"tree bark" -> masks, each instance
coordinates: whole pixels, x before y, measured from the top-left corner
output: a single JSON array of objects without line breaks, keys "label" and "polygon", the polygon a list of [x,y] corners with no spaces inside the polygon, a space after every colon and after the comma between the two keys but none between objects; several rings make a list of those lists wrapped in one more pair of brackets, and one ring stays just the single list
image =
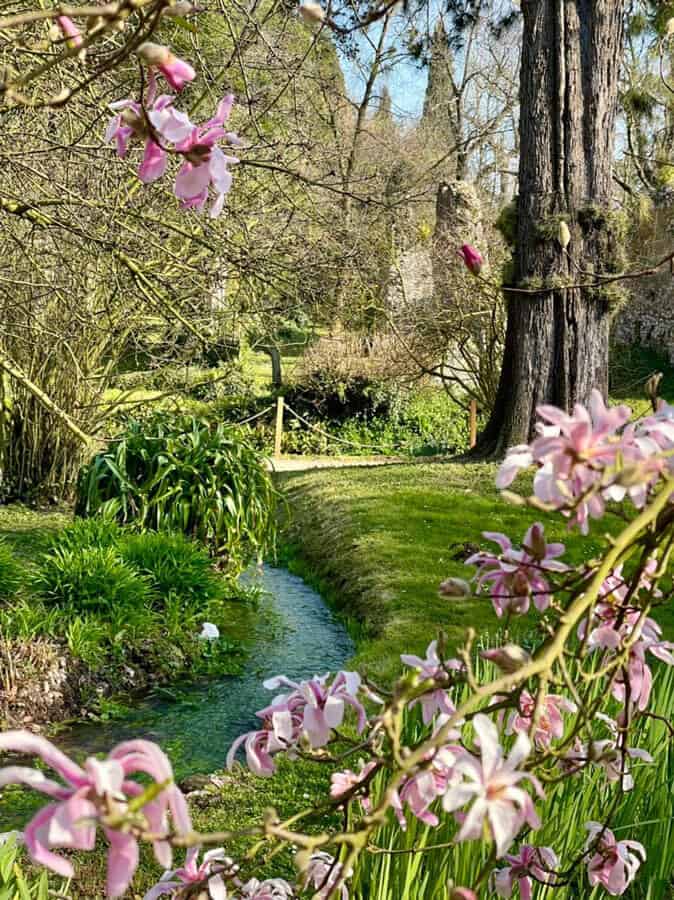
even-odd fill
[{"label": "tree bark", "polygon": [[[607,394],[610,293],[595,287],[556,287],[594,281],[588,272],[614,272],[620,263],[610,199],[619,72],[623,32],[624,0],[523,0],[523,44],[520,95],[520,153],[517,244],[514,256],[514,291],[508,291],[508,320],[503,367],[493,413],[478,444],[478,453],[501,454],[510,446],[532,438],[538,405],[549,402],[568,410],[576,403],[586,402],[593,387]],[[560,221],[568,223],[572,239],[565,253],[558,238]]]}]

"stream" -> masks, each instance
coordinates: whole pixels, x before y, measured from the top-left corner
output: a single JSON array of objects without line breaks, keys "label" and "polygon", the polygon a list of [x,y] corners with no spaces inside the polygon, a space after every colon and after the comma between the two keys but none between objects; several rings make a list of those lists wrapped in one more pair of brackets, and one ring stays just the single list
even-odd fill
[{"label": "stream", "polygon": [[[53,742],[63,750],[81,760],[83,756],[108,752],[116,743],[131,738],[144,738],[157,742],[169,754],[177,780],[196,773],[208,773],[224,767],[227,750],[234,739],[260,722],[254,714],[269,703],[275,693],[264,689],[262,682],[271,675],[284,674],[292,679],[304,679],[340,669],[354,653],[354,645],[343,624],[338,621],[319,595],[301,579],[285,570],[264,565],[259,569],[251,569],[242,576],[248,584],[256,584],[263,592],[259,619],[249,644],[246,660],[241,674],[204,682],[173,685],[174,699],[165,692],[161,698],[153,696],[141,700],[123,716],[106,722],[82,723],[61,732]],[[25,822],[25,813],[17,821],[0,802],[0,832]]]}]

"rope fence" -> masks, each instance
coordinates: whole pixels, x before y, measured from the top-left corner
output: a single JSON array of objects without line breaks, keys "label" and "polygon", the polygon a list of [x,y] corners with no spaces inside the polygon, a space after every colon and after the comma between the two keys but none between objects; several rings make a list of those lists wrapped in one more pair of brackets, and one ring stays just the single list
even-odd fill
[{"label": "rope fence", "polygon": [[[278,396],[276,403],[276,417],[274,447],[274,458],[279,459],[281,455],[284,415],[287,412],[298,421],[311,430],[322,435],[332,441],[359,449],[376,451],[384,454],[384,448],[380,445],[355,442],[332,434],[324,429],[308,420],[286,404],[283,396]],[[475,400],[471,400],[469,410],[469,440],[471,448],[475,446],[477,438],[477,404]],[[233,424],[238,425],[247,424],[265,415],[273,410],[275,406],[271,405],[261,411],[241,421]]]}]

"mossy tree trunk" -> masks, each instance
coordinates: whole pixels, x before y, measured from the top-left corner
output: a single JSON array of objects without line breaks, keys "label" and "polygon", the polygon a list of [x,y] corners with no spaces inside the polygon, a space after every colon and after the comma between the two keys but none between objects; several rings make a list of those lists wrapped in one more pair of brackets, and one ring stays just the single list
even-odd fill
[{"label": "mossy tree trunk", "polygon": [[[614,272],[620,262],[611,207],[615,120],[623,29],[624,0],[523,0],[523,43],[520,95],[520,158],[517,242],[515,254],[514,286],[537,293],[508,292],[508,321],[504,359],[495,407],[477,448],[484,454],[497,454],[532,437],[538,405],[549,402],[569,410],[575,402],[586,402],[593,386],[606,395],[608,384],[608,344],[610,297],[606,291],[586,286],[545,290],[546,285],[593,282],[588,272]],[[562,219],[570,226],[571,241],[565,253],[557,236]]]}]

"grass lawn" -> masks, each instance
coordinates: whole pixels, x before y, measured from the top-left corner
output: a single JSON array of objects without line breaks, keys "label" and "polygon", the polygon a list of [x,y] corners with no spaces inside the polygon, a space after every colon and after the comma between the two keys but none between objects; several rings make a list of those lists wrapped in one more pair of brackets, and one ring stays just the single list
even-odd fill
[{"label": "grass lawn", "polygon": [[[602,531],[618,529],[619,521],[611,516],[595,524],[588,539],[568,530],[562,517],[542,514],[504,502],[494,486],[495,466],[486,464],[429,463],[397,466],[289,473],[280,476],[288,496],[291,513],[287,531],[289,567],[319,586],[325,595],[354,625],[359,650],[352,664],[377,679],[392,677],[398,671],[401,652],[423,652],[429,641],[443,628],[451,644],[461,642],[469,626],[482,635],[499,627],[488,598],[465,601],[439,598],[438,583],[448,576],[470,577],[474,570],[461,562],[469,545],[494,548],[481,535],[484,530],[505,532],[517,543],[531,523],[538,519],[545,523],[546,536],[567,543],[567,560],[576,561],[593,556],[601,549]],[[674,615],[668,610],[668,617],[661,617],[670,637],[674,635]]]}]

